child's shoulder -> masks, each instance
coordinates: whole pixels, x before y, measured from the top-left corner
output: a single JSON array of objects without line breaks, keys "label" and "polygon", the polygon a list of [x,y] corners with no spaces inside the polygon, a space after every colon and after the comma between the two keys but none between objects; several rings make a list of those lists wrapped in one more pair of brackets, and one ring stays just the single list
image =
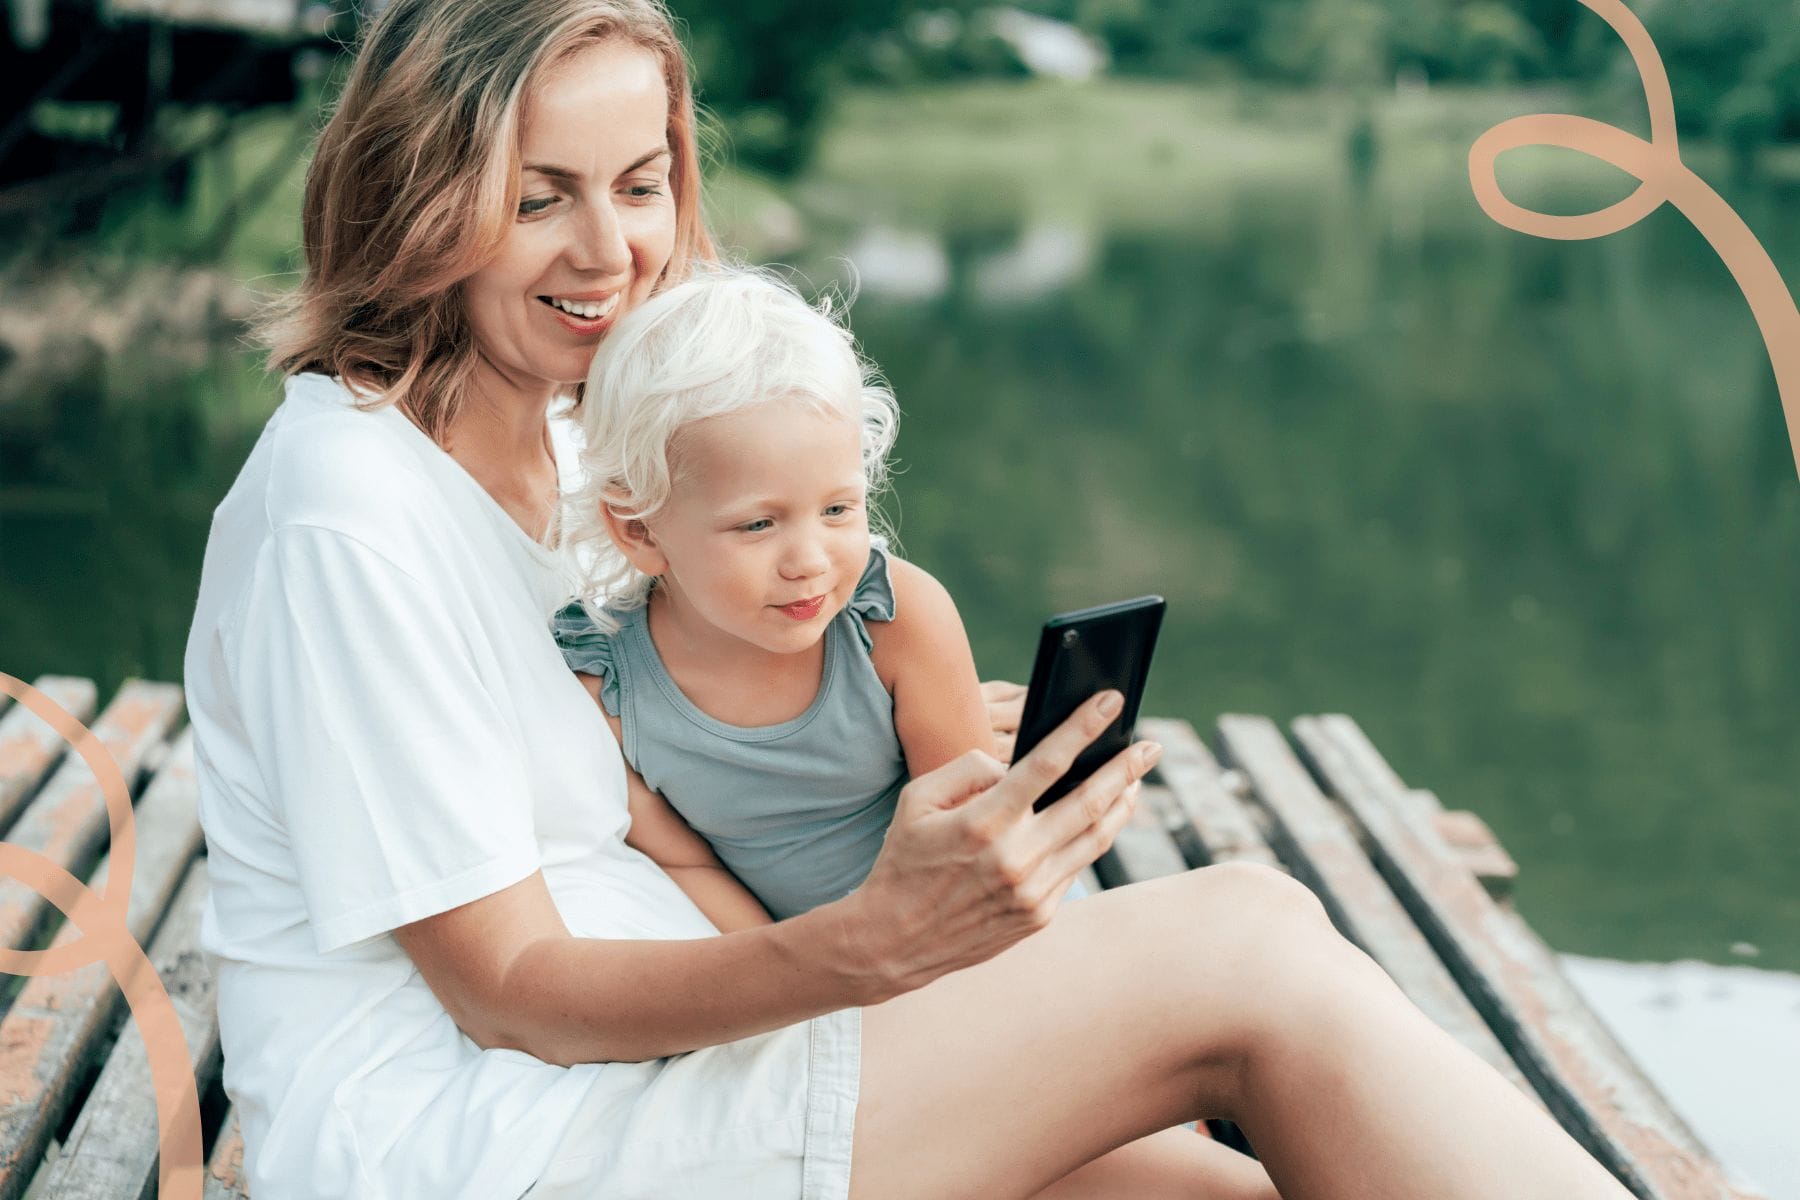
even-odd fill
[{"label": "child's shoulder", "polygon": [[609,714],[618,714],[620,701],[623,652],[619,648],[620,635],[641,609],[618,610],[609,606],[599,610],[608,618],[609,628],[596,621],[588,606],[579,600],[571,602],[551,618],[551,632],[568,668],[581,674],[599,677],[602,682],[600,700]]},{"label": "child's shoulder", "polygon": [[889,554],[886,567],[889,589],[893,599],[893,614],[889,619],[889,625],[900,622],[910,625],[930,618],[937,609],[948,604],[954,612],[954,606],[946,589],[933,575],[917,565]]},{"label": "child's shoulder", "polygon": [[951,634],[960,639],[964,636],[960,617],[947,590],[934,576],[920,567],[877,546],[858,592],[860,596],[872,575],[879,572],[886,601],[885,615],[866,625],[869,652],[880,676],[889,686],[907,662],[930,653],[933,647]]}]

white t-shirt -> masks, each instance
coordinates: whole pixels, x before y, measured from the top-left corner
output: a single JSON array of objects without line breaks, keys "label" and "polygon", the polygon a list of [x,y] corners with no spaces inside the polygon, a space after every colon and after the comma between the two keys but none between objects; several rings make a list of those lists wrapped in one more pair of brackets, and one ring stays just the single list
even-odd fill
[{"label": "white t-shirt", "polygon": [[568,590],[559,556],[531,540],[469,474],[393,407],[361,412],[334,379],[298,376],[214,518],[185,666],[212,887],[202,936],[217,982],[227,1091],[241,1112],[250,1192],[259,1200],[343,1196],[513,1199],[536,1179],[571,1114],[595,1089],[634,1088],[644,1068],[630,1063],[558,1068],[516,1051],[481,1050],[456,1027],[389,931],[489,894],[542,870],[563,919],[578,937],[696,938],[717,932],[664,873],[622,841],[628,820],[621,757],[597,707],[565,667],[546,625]]}]

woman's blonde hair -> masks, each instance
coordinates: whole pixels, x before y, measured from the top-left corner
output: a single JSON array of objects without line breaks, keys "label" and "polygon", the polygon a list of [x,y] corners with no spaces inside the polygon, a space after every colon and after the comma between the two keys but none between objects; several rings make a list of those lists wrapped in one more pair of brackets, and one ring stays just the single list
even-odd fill
[{"label": "woman's blonde hair", "polygon": [[861,435],[861,460],[873,533],[888,534],[872,505],[888,480],[888,455],[896,438],[899,409],[876,369],[857,350],[851,332],[833,318],[844,306],[828,299],[815,307],[771,271],[711,265],[695,268],[689,279],[662,291],[623,317],[601,344],[590,369],[582,412],[582,484],[569,501],[566,539],[582,569],[578,590],[591,617],[610,633],[618,624],[600,608],[630,609],[646,602],[652,580],[634,567],[611,540],[601,511],[608,508],[624,519],[650,520],[663,508],[682,473],[677,459],[682,431],[695,422],[777,401],[792,401],[857,422]]},{"label": "woman's blonde hair", "polygon": [[702,214],[693,99],[685,54],[660,0],[393,0],[367,30],[335,109],[319,138],[306,181],[303,216],[306,275],[296,291],[273,304],[258,328],[274,369],[286,375],[312,370],[337,376],[371,407],[396,402],[441,442],[469,384],[477,353],[458,285],[493,258],[514,219],[519,197],[521,120],[532,90],[548,70],[583,48],[616,37],[656,53],[667,85],[676,235],[665,279],[683,278],[693,260],[714,257]]}]

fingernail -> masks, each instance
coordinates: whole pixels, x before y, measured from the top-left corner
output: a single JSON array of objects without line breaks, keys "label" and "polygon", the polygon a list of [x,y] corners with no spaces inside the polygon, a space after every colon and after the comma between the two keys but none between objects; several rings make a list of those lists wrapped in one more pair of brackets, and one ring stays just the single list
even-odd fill
[{"label": "fingernail", "polygon": [[1102,694],[1098,707],[1101,715],[1109,719],[1116,717],[1122,711],[1123,703],[1123,697],[1119,692],[1110,690]]},{"label": "fingernail", "polygon": [[1138,754],[1138,760],[1141,770],[1148,771],[1159,761],[1162,756],[1164,748],[1159,742],[1146,742],[1141,744]]}]

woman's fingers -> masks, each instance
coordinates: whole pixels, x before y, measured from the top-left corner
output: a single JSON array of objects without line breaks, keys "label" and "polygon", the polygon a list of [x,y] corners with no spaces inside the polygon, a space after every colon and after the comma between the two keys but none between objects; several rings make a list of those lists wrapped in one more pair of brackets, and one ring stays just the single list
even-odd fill
[{"label": "woman's fingers", "polygon": [[1161,757],[1162,746],[1154,741],[1140,741],[1117,754],[1078,787],[1036,816],[1037,831],[1052,852],[1083,838],[1095,827],[1127,805],[1121,802],[1125,790],[1142,779]]},{"label": "woman's fingers", "polygon": [[1016,733],[1021,720],[1026,688],[1018,684],[1004,681],[988,681],[980,685],[982,699],[988,710],[991,727],[998,741],[1003,739],[1008,752],[1004,757],[1010,759],[1011,735]]},{"label": "woman's fingers", "polygon": [[1042,814],[1033,814],[1033,801],[1065,773],[1078,754],[1118,718],[1124,700],[1114,691],[1095,696],[1009,771],[989,755],[973,751],[909,782],[871,873],[858,890],[858,936],[895,991],[909,989],[947,972],[988,958],[1044,925],[1069,878],[1108,846],[1132,810],[1131,786],[1155,759],[1140,745],[1117,755],[1088,780]]},{"label": "woman's fingers", "polygon": [[[1135,814],[1142,782],[1134,780],[1096,822],[1081,829],[1073,836],[1056,846],[1044,861],[1041,876],[1052,881],[1051,893],[1059,897],[1067,891],[1070,880],[1084,868],[1090,865],[1111,847],[1119,833]],[[1073,796],[1052,806],[1057,808]]]},{"label": "woman's fingers", "polygon": [[1002,825],[1010,825],[1031,808],[1034,801],[1065,775],[1078,755],[1116,719],[1123,706],[1123,697],[1115,690],[1106,690],[1092,697],[1008,770],[1004,778],[978,801],[984,812]]},{"label": "woman's fingers", "polygon": [[1016,735],[1012,733],[1005,733],[995,732],[993,738],[995,745],[995,755],[998,761],[1004,764],[1011,764],[1016,746]]},{"label": "woman's fingers", "polygon": [[946,809],[958,806],[973,796],[993,788],[1005,776],[1006,768],[1000,761],[978,750],[971,750],[932,771],[909,782],[901,793],[902,804],[919,804],[936,809]]}]

